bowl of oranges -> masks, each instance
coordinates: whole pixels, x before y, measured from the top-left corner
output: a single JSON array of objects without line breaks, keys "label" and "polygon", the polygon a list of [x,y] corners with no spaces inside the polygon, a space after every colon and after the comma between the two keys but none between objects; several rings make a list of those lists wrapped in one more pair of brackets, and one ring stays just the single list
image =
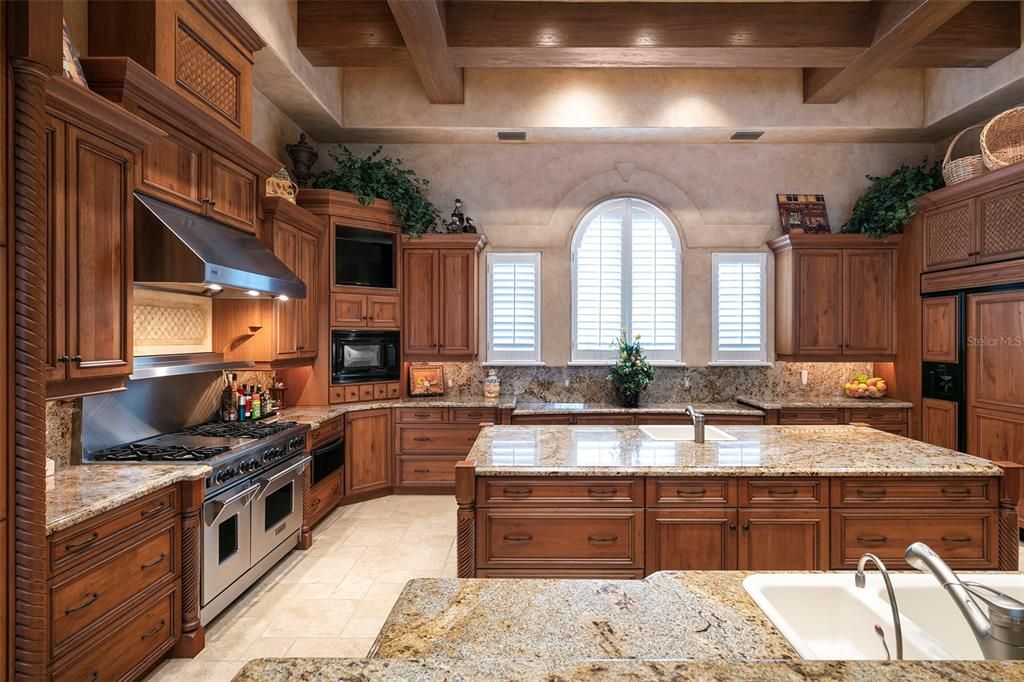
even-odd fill
[{"label": "bowl of oranges", "polygon": [[843,387],[845,395],[851,398],[858,398],[877,399],[885,397],[887,393],[887,385],[884,379],[879,377],[868,377],[865,373],[855,377],[849,382],[845,383]]}]

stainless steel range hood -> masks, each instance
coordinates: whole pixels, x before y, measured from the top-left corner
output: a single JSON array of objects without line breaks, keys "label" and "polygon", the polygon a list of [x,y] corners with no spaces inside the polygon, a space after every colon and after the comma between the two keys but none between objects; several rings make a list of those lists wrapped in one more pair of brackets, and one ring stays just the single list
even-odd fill
[{"label": "stainless steel range hood", "polygon": [[254,236],[170,204],[136,192],[135,197],[134,281],[136,285],[185,293],[240,297],[262,295],[300,299],[307,296],[307,286],[265,246]]},{"label": "stainless steel range hood", "polygon": [[146,379],[240,369],[250,369],[255,366],[253,362],[246,360],[226,360],[221,353],[208,352],[198,353],[150,356],[135,356],[134,361],[133,373],[129,377],[132,381]]}]

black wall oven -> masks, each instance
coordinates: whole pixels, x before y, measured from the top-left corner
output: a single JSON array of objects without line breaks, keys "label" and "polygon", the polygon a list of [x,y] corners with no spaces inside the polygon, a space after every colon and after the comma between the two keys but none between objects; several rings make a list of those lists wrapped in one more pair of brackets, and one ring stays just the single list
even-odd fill
[{"label": "black wall oven", "polygon": [[332,384],[340,384],[373,381],[396,381],[400,378],[399,355],[399,331],[348,330],[332,330]]}]

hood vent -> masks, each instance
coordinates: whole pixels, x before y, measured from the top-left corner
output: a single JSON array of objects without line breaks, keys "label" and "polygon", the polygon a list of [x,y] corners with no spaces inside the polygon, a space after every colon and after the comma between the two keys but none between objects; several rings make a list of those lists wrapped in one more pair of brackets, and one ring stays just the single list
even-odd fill
[{"label": "hood vent", "polygon": [[138,286],[184,293],[240,297],[265,295],[273,297],[306,298],[306,285],[255,236],[230,227],[206,217],[139,193],[135,193],[134,281]]},{"label": "hood vent", "polygon": [[752,141],[759,140],[764,135],[764,131],[736,131],[730,136],[729,140],[740,141]]},{"label": "hood vent", "polygon": [[497,140],[505,142],[511,142],[515,141],[522,142],[526,141],[527,135],[526,131],[497,131]]}]

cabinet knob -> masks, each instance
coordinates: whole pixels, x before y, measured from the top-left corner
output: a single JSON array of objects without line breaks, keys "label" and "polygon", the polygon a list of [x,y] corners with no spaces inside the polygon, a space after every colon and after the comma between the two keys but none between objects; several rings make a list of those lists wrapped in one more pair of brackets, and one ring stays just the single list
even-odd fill
[{"label": "cabinet knob", "polygon": [[70,357],[67,355],[62,355],[56,359],[60,363],[67,363],[70,361]]},{"label": "cabinet knob", "polygon": [[79,363],[79,365],[82,361],[82,356],[80,355],[76,355],[70,359],[76,363]]},{"label": "cabinet knob", "polygon": [[745,521],[742,526],[742,530],[747,531],[749,531],[750,528],[749,521]]},{"label": "cabinet knob", "polygon": [[216,205],[216,201],[211,199],[209,199],[207,200],[210,206],[212,207]]}]

